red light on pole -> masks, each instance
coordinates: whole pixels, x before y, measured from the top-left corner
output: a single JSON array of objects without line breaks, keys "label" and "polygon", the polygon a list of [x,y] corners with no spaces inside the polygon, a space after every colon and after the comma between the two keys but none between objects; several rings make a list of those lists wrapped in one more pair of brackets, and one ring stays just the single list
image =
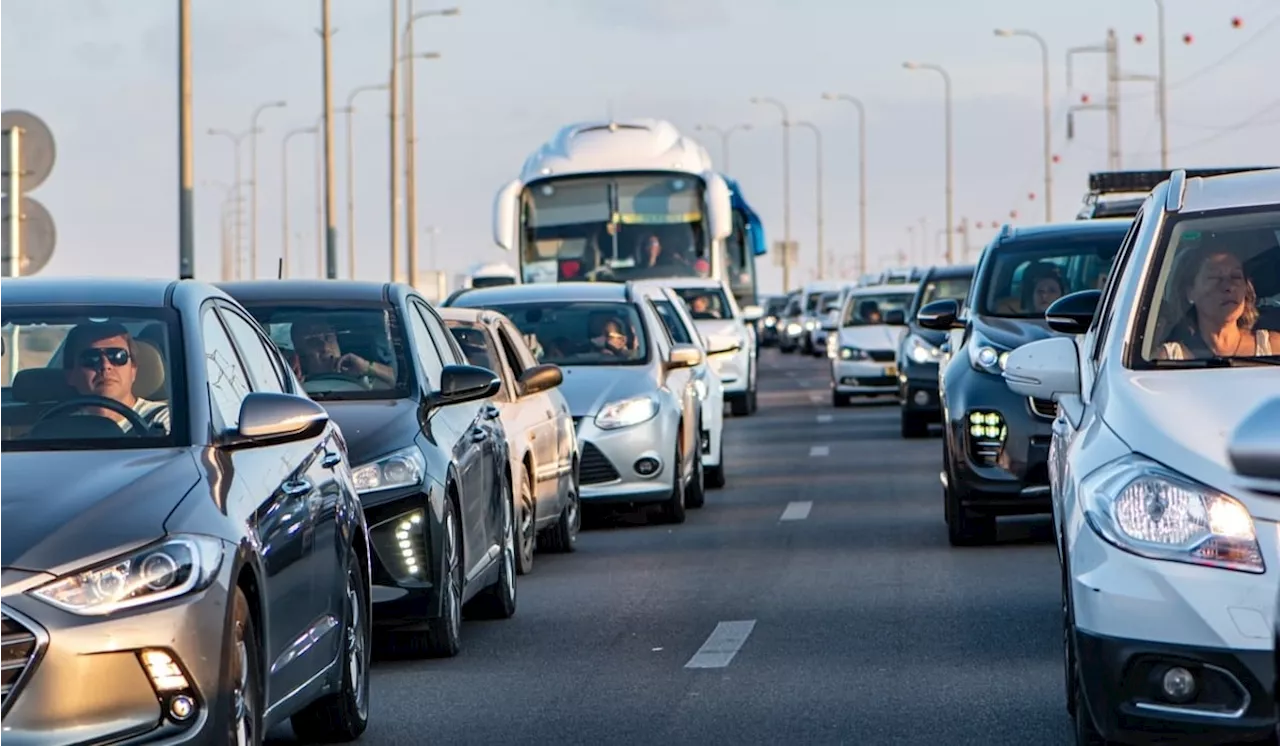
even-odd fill
[{"label": "red light on pole", "polygon": [[1193,41],[1193,36],[1189,33],[1185,33],[1182,37],[1184,44],[1190,45]]},{"label": "red light on pole", "polygon": [[1142,33],[1138,33],[1134,35],[1134,39],[1135,43],[1139,44],[1143,43],[1145,38]]},{"label": "red light on pole", "polygon": [[975,228],[980,230],[984,228],[984,222],[980,221],[975,222]]},{"label": "red light on pole", "polygon": [[1016,210],[1011,210],[1008,216],[1012,219],[1016,219],[1018,215],[1018,211]]},{"label": "red light on pole", "polygon": [[1030,192],[1029,194],[1028,192],[1028,200],[1033,201],[1036,199],[1036,195],[1034,192]]},{"label": "red light on pole", "polygon": [[1057,164],[1061,162],[1061,159],[1060,155],[1054,154],[1052,157],[1052,163]]},{"label": "red light on pole", "polygon": [[1088,104],[1090,100],[1090,97],[1088,93],[1082,93],[1080,99],[1083,104]]},{"label": "red light on pole", "polygon": [[1243,28],[1243,22],[1242,17],[1236,16],[1231,19],[1231,26],[1236,29]]}]

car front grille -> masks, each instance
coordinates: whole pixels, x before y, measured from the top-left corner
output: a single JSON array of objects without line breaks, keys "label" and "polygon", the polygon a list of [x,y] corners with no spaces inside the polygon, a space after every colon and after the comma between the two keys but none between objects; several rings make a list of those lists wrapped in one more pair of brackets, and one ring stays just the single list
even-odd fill
[{"label": "car front grille", "polygon": [[1032,397],[1028,399],[1031,412],[1040,417],[1048,419],[1054,419],[1057,415],[1057,404],[1051,400],[1040,399]]},{"label": "car front grille", "polygon": [[866,352],[874,362],[893,362],[896,358],[896,352],[893,350],[871,350]]},{"label": "car front grille", "polygon": [[591,442],[583,443],[580,459],[579,474],[580,484],[586,485],[611,482],[620,479],[620,474],[606,456],[595,446]]},{"label": "car front grille", "polygon": [[35,630],[29,628],[6,613],[0,613],[0,633],[2,637],[0,644],[0,700],[7,711],[11,696],[16,693],[17,688],[22,682],[25,673],[35,659],[40,647],[40,641]]}]

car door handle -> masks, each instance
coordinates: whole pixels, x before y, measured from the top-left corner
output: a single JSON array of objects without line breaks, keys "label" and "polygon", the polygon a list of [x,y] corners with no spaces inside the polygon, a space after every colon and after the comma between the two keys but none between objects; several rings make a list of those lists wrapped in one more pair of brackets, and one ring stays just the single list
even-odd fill
[{"label": "car door handle", "polygon": [[326,452],[320,464],[325,468],[330,469],[336,468],[341,463],[342,459],[340,453]]},{"label": "car door handle", "polygon": [[310,482],[304,479],[294,480],[295,481],[285,482],[282,486],[282,490],[286,496],[295,497],[307,494],[312,491],[312,486]]},{"label": "car door handle", "polygon": [[492,419],[497,418],[500,414],[500,410],[495,405],[489,404],[483,408],[483,417],[486,419]]},{"label": "car door handle", "polygon": [[488,438],[488,430],[478,427],[472,429],[470,434],[472,442],[482,442]]}]

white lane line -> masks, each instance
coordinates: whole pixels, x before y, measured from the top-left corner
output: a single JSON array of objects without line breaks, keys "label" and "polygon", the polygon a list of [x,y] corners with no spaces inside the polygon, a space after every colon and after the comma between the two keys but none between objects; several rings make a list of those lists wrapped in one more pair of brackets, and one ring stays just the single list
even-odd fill
[{"label": "white lane line", "polygon": [[822,457],[829,456],[830,452],[829,446],[812,446],[809,453],[809,457]]},{"label": "white lane line", "polygon": [[719,622],[711,634],[690,660],[685,664],[685,668],[724,668],[728,665],[747,640],[757,620]]},{"label": "white lane line", "polygon": [[812,501],[789,502],[780,518],[780,521],[796,521],[803,520],[808,517],[812,507]]},{"label": "white lane line", "polygon": [[810,394],[810,399],[812,403],[819,404],[823,402],[826,398],[823,394],[815,392]]},{"label": "white lane line", "polygon": [[817,416],[817,422],[821,424],[824,423],[829,423],[833,421],[833,415],[829,414],[821,414]]},{"label": "white lane line", "polygon": [[812,385],[808,380],[799,380],[798,382],[801,388],[808,388]]},{"label": "white lane line", "polygon": [[795,378],[798,374],[794,371],[789,370],[785,373],[787,377],[791,378]]}]

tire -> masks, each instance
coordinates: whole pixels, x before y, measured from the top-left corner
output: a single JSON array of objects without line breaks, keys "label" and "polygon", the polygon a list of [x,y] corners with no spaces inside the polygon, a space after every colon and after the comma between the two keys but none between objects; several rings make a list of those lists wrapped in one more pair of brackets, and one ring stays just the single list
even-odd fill
[{"label": "tire", "polygon": [[226,654],[225,679],[230,685],[226,703],[228,710],[226,719],[228,743],[260,746],[264,738],[262,717],[264,708],[261,647],[247,598],[242,590],[237,586],[231,599],[232,607],[231,633]]},{"label": "tire", "polygon": [[744,392],[741,394],[734,394],[730,401],[731,413],[734,417],[741,417],[750,415],[750,408],[748,398],[748,394]]},{"label": "tire", "polygon": [[[581,506],[577,488],[576,475],[567,496],[567,502],[555,524],[547,529],[540,535],[538,540],[539,548],[553,553],[573,553],[576,549],[576,540],[581,527]],[[575,476],[577,471],[575,466]]]},{"label": "tire", "polygon": [[477,618],[490,619],[508,619],[515,615],[517,604],[517,577],[518,551],[515,533],[515,506],[509,484],[503,502],[504,508],[502,521],[498,579],[481,591],[468,605],[467,611]]},{"label": "tire", "polygon": [[689,484],[686,499],[687,507],[691,509],[701,509],[705,504],[706,493],[705,488],[705,468],[702,461],[701,449],[698,450],[695,456],[694,472]]},{"label": "tire", "polygon": [[534,563],[534,555],[537,543],[535,504],[531,479],[525,464],[521,462],[519,471],[516,475],[519,492],[516,500],[517,558],[517,572],[521,575],[531,573]]},{"label": "tire", "polygon": [[683,524],[686,519],[686,508],[684,482],[682,478],[681,471],[683,452],[683,436],[678,433],[673,464],[672,468],[674,473],[673,480],[672,494],[663,504],[663,511],[666,522],[674,524]]},{"label": "tire", "polygon": [[840,408],[851,406],[851,396],[832,390],[832,403],[833,407]]},{"label": "tire", "polygon": [[1094,725],[1083,691],[1082,678],[1077,660],[1073,676],[1074,699],[1077,703],[1075,714],[1073,718],[1075,740],[1076,746],[1109,746],[1113,743],[1103,738]]},{"label": "tire", "polygon": [[917,413],[910,412],[904,409],[901,413],[901,434],[903,438],[910,439],[916,439],[928,436],[928,423],[922,416]]},{"label": "tire", "polygon": [[708,467],[704,467],[704,488],[721,489],[726,486],[726,476],[724,458],[723,433],[720,442],[718,463],[714,466]]},{"label": "tire", "polygon": [[291,724],[296,736],[303,742],[334,743],[355,741],[365,732],[369,721],[369,681],[371,634],[369,596],[357,554],[353,548],[348,551],[346,593],[346,612],[343,622],[343,653],[340,690],[314,702],[291,718]]},{"label": "tire", "polygon": [[452,500],[446,495],[441,525],[443,533],[439,577],[443,595],[440,617],[430,622],[426,632],[409,638],[415,647],[420,646],[422,653],[429,657],[443,658],[456,656],[460,650],[460,639],[462,610],[463,574],[459,530]]},{"label": "tire", "polygon": [[997,527],[995,517],[972,512],[961,505],[954,477],[946,464],[948,480],[944,489],[944,509],[947,525],[949,543],[954,547],[988,545],[997,542]]},{"label": "tire", "polygon": [[749,413],[754,415],[758,410],[758,395],[757,388],[753,386],[748,393],[748,403]]}]

